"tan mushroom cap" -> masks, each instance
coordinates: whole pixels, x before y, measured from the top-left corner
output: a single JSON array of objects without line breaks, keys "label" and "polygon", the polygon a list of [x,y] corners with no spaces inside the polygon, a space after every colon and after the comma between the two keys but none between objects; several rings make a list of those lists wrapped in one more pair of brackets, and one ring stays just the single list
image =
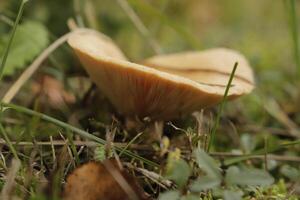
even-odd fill
[{"label": "tan mushroom cap", "polygon": [[160,55],[149,58],[143,61],[143,64],[154,68],[159,70],[178,75],[183,77],[188,78],[197,82],[212,85],[217,85],[226,86],[232,70],[234,63],[238,61],[238,67],[235,73],[235,76],[233,80],[232,85],[236,85],[245,89],[244,93],[249,93],[253,89],[254,83],[254,78],[252,70],[248,62],[245,57],[238,52],[230,49],[222,48],[216,48],[207,50],[203,51],[189,52],[178,53],[166,55]]},{"label": "tan mushroom cap", "polygon": [[[138,117],[140,118],[149,117],[154,120],[169,120],[183,114],[187,114],[200,109],[215,105],[221,101],[232,69],[235,62],[241,62],[238,67],[237,75],[234,79],[228,95],[229,99],[232,99],[250,92],[254,88],[252,71],[244,57],[237,53],[226,49],[214,49],[201,52],[177,54],[153,57],[144,61],[145,65],[129,62],[118,47],[107,37],[99,33],[92,30],[83,29],[75,32],[70,36],[68,43],[72,47],[91,78],[117,109],[120,113],[130,117]],[[221,57],[220,54],[229,54]],[[185,59],[188,54],[188,61]],[[196,55],[200,55],[201,59]]]}]

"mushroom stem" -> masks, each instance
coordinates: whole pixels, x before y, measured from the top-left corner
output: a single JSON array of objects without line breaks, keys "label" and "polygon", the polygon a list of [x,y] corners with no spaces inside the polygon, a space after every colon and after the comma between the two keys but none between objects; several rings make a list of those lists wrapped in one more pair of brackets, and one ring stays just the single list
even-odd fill
[{"label": "mushroom stem", "polygon": [[[127,117],[125,120],[125,128],[128,130],[134,130],[138,132],[142,131],[148,133],[144,135],[147,135],[147,140],[146,138],[147,143],[150,143],[154,141],[160,141],[162,137],[163,133],[164,123],[164,121],[151,121],[147,123],[146,121],[142,121],[138,119],[135,119]],[[147,125],[147,126],[144,125],[148,124]]]}]

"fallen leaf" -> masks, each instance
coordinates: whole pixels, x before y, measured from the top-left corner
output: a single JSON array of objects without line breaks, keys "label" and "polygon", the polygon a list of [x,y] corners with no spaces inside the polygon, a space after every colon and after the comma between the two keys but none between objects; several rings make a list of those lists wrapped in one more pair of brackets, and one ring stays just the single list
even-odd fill
[{"label": "fallen leaf", "polygon": [[64,200],[121,200],[144,200],[148,199],[142,189],[138,184],[135,178],[131,176],[123,169],[119,167],[116,160],[110,159],[101,163],[99,162],[90,162],[81,166],[76,169],[68,176],[66,184],[64,188],[64,192],[63,197]]},{"label": "fallen leaf", "polygon": [[55,79],[49,76],[43,76],[39,82],[34,82],[32,85],[32,90],[35,95],[39,95],[43,97],[52,107],[56,108],[60,108],[66,105],[67,104],[71,104],[75,102],[75,97],[73,94],[66,91],[62,83]]}]

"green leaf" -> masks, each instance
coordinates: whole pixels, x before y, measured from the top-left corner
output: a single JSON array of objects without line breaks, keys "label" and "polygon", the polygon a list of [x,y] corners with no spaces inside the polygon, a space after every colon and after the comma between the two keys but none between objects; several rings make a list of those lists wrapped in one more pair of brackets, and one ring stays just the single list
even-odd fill
[{"label": "green leaf", "polygon": [[[32,21],[27,21],[20,25],[17,30],[9,53],[5,67],[4,74],[2,75],[13,75],[17,69],[21,69],[25,67],[27,63],[31,61],[48,45],[49,41],[47,28],[42,24],[38,22]],[[1,36],[0,41],[0,56],[4,53],[5,46],[9,40],[9,34]]]},{"label": "green leaf", "polygon": [[242,199],[242,195],[243,195],[241,191],[235,191],[229,190],[225,190],[223,194],[223,196],[224,200],[240,200]]},{"label": "green leaf", "polygon": [[168,179],[172,180],[180,187],[184,186],[188,180],[189,177],[191,173],[191,170],[189,166],[184,160],[180,159],[173,162],[171,169],[168,170],[166,176]]},{"label": "green leaf", "polygon": [[209,156],[206,152],[199,148],[195,151],[194,150],[194,155],[196,159],[196,161],[198,165],[203,171],[207,173],[208,176],[213,177],[219,177],[217,178],[221,179],[221,174],[218,165],[213,158]]},{"label": "green leaf", "polygon": [[285,176],[291,180],[296,181],[300,179],[300,171],[297,169],[288,165],[283,165],[280,170],[281,173]]},{"label": "green leaf", "polygon": [[199,192],[214,188],[220,185],[221,181],[222,180],[217,177],[214,177],[204,176],[193,182],[190,187],[191,191],[195,192]]},{"label": "green leaf", "polygon": [[250,153],[254,150],[256,146],[256,142],[254,138],[255,137],[253,137],[249,134],[243,134],[241,137],[240,141],[241,145],[245,152],[245,153],[249,154]]},{"label": "green leaf", "polygon": [[104,145],[100,145],[96,147],[94,151],[94,159],[97,161],[104,161],[106,158],[105,146]]},{"label": "green leaf", "polygon": [[225,180],[227,184],[235,185],[250,186],[267,186],[273,183],[274,179],[270,174],[263,170],[257,169],[248,169],[250,168],[244,169],[240,169],[234,166],[231,166],[227,171],[226,175]]},{"label": "green leaf", "polygon": [[180,199],[180,195],[179,191],[169,191],[165,192],[161,194],[160,194],[158,199],[161,200],[178,200]]}]

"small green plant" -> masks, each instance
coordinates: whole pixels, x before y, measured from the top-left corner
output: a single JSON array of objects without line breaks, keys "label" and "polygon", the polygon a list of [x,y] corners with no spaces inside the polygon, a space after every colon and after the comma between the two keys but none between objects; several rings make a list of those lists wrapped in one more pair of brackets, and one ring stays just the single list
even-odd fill
[{"label": "small green plant", "polygon": [[[48,32],[47,28],[42,24],[38,22],[34,21],[29,21],[29,20],[19,25],[16,31],[14,39],[12,42],[6,64],[3,70],[3,75],[6,76],[13,75],[17,69],[21,69],[25,67],[27,63],[33,60],[49,43]],[[0,55],[4,54],[6,44],[10,41],[10,35],[2,35],[0,39]],[[34,30],[34,34],[32,34],[32,30]]]},{"label": "small green plant", "polygon": [[245,195],[247,190],[251,191],[254,188],[263,188],[269,186],[274,182],[274,178],[267,172],[261,169],[244,167],[232,166],[226,169],[221,168],[220,164],[199,147],[193,153],[193,158],[189,165],[187,162],[180,158],[180,152],[178,149],[169,154],[167,168],[165,177],[173,181],[177,184],[177,189],[168,191],[160,195],[160,200],[176,199],[180,200],[191,199],[198,199],[206,194],[206,198],[210,198],[207,196],[217,197],[221,197],[227,200],[235,199],[239,200]]}]

